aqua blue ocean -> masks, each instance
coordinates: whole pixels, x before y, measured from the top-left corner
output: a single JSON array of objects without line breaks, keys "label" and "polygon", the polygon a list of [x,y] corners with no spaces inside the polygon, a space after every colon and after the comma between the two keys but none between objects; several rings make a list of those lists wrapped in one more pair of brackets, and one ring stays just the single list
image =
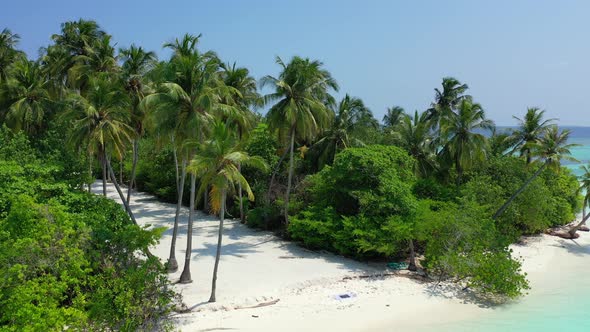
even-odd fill
[{"label": "aqua blue ocean", "polygon": [[[557,273],[551,273],[552,278],[530,284],[533,288],[528,295],[515,303],[498,307],[491,312],[472,319],[443,325],[428,326],[424,331],[459,332],[475,331],[480,332],[503,332],[507,331],[530,332],[562,331],[567,332],[590,332],[590,248],[580,246],[571,241],[562,243],[574,257],[573,261],[557,261],[552,263],[552,268]],[[580,162],[565,162],[564,165],[571,169],[577,176],[581,173],[579,169],[580,165],[590,163],[590,128],[582,127],[569,127],[573,131],[570,142],[581,145],[572,149],[572,155]]]}]

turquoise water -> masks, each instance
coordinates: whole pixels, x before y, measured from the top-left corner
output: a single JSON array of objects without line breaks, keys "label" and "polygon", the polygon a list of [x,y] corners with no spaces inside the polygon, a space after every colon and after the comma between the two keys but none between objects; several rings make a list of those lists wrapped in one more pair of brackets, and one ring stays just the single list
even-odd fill
[{"label": "turquoise water", "polygon": [[[551,261],[552,268],[560,272],[550,279],[531,280],[532,289],[528,295],[516,303],[498,307],[491,312],[467,320],[446,324],[438,324],[424,327],[418,331],[463,332],[471,331],[486,332],[501,332],[508,331],[531,332],[559,331],[570,332],[590,332],[590,246],[579,246],[571,241],[563,241],[563,245],[569,250],[567,261],[558,257]],[[581,162],[564,164],[576,174],[580,175],[580,164],[590,164],[590,128],[570,128],[574,131],[570,142],[581,145],[572,149],[573,156]]]}]

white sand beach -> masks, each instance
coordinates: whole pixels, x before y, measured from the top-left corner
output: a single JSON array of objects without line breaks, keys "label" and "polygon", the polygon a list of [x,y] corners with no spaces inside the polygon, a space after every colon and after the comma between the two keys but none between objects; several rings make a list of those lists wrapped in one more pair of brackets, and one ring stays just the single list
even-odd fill
[{"label": "white sand beach", "polygon": [[[223,247],[218,276],[217,303],[208,304],[217,237],[218,220],[214,217],[197,212],[194,230],[191,270],[193,283],[173,286],[182,295],[184,303],[193,310],[189,313],[174,315],[174,321],[180,331],[207,331],[226,330],[249,331],[381,331],[411,327],[415,329],[469,319],[495,310],[473,300],[453,287],[442,284],[426,283],[403,276],[364,278],[358,277],[393,272],[386,270],[384,264],[366,264],[327,253],[313,252],[276,237],[271,233],[251,229],[234,220],[227,220],[224,232]],[[526,239],[526,245],[513,245],[514,254],[524,260],[523,268],[528,274],[532,289],[530,293],[542,291],[557,280],[572,267],[581,264],[581,253],[590,253],[590,235],[584,233],[574,242],[544,235]],[[175,210],[175,205],[158,202],[154,197],[143,193],[134,193],[131,206],[140,225],[162,226],[168,228],[159,244],[152,252],[164,261],[168,258]],[[178,280],[184,263],[188,209],[183,208],[176,253],[180,271],[169,276],[173,282]],[[113,186],[109,185],[108,196],[119,201]],[[101,183],[96,182],[92,190],[96,193],[101,193]],[[336,299],[338,294],[348,294],[350,298]]]}]

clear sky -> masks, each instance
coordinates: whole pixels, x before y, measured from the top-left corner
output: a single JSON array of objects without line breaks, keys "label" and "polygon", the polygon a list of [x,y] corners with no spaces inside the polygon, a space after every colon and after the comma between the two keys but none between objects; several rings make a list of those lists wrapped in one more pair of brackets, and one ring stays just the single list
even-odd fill
[{"label": "clear sky", "polygon": [[0,28],[7,27],[22,36],[20,47],[34,58],[40,47],[48,44],[51,35],[59,32],[61,22],[83,18],[96,20],[113,37],[119,48],[135,43],[166,57],[168,52],[161,50],[161,44],[185,33],[203,34],[201,49],[213,49],[226,61],[237,61],[239,65],[248,67],[256,78],[269,74],[276,75],[279,67],[273,62],[276,55],[285,59],[298,55],[321,60],[341,85],[340,97],[345,93],[362,98],[380,120],[388,106],[400,105],[410,112],[427,109],[443,76],[453,76],[470,85],[470,92],[498,125],[513,125],[512,115],[522,115],[528,105],[546,109],[549,116],[559,118],[562,125],[590,125],[590,1],[560,0],[426,1],[270,0],[164,1],[108,0],[92,1],[26,0],[5,2],[0,13]]}]

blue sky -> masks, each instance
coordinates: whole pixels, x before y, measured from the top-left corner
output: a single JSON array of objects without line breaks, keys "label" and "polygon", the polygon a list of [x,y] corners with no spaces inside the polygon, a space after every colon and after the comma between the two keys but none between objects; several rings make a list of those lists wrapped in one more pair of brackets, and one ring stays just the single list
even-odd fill
[{"label": "blue sky", "polygon": [[0,13],[0,28],[7,27],[22,36],[20,47],[34,58],[40,46],[48,45],[51,34],[59,32],[61,22],[83,18],[96,20],[114,39],[119,47],[135,43],[155,51],[164,59],[168,54],[160,48],[163,43],[185,33],[203,34],[201,49],[213,49],[226,61],[237,61],[239,65],[248,67],[257,79],[267,74],[277,75],[278,68],[274,61],[276,54],[285,59],[299,55],[321,60],[341,85],[340,97],[347,93],[362,98],[379,120],[388,106],[400,105],[410,112],[427,108],[442,77],[453,76],[470,85],[470,94],[482,104],[488,115],[500,125],[513,125],[512,115],[522,115],[528,105],[545,108],[549,116],[559,118],[564,125],[590,125],[590,1],[499,0],[493,1],[392,1],[380,0],[350,1],[346,0],[248,1],[229,0],[207,1],[137,1],[133,0],[69,1],[7,1]]}]

